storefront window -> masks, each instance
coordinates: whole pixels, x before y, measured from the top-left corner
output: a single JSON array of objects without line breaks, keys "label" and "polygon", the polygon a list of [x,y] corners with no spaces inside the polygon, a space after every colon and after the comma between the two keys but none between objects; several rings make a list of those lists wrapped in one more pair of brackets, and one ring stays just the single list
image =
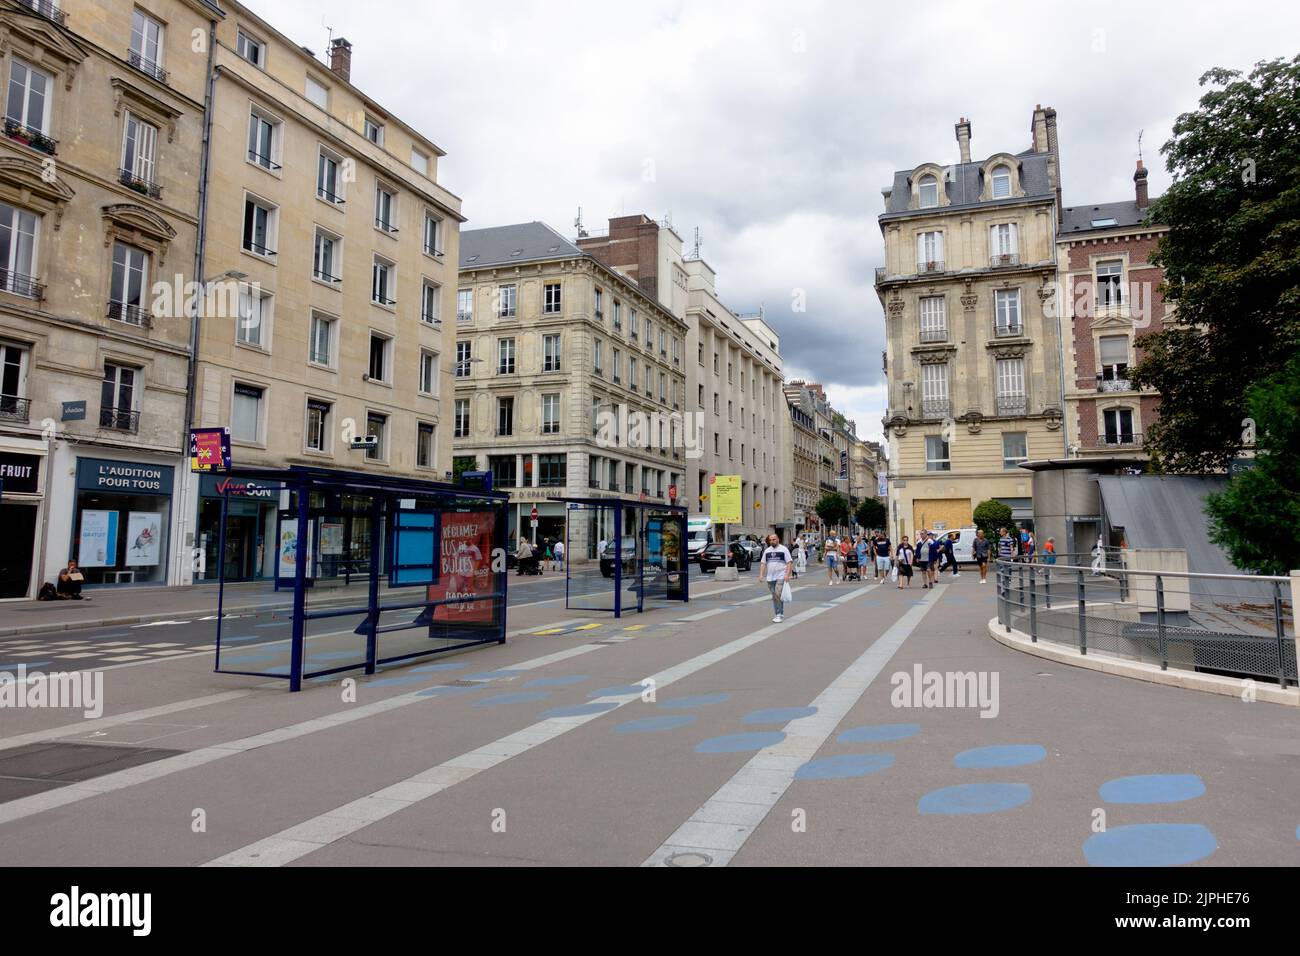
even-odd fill
[{"label": "storefront window", "polygon": [[167,578],[168,537],[175,466],[115,460],[82,458],[77,465],[78,492],[71,555],[77,559],[89,584],[165,583]]}]

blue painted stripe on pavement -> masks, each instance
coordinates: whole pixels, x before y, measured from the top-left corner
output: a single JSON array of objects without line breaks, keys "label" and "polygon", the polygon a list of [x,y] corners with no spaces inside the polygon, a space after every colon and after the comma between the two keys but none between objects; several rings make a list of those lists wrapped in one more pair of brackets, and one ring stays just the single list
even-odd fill
[{"label": "blue painted stripe on pavement", "polygon": [[1152,774],[1123,777],[1108,781],[1099,788],[1099,794],[1104,802],[1126,804],[1147,804],[1180,802],[1196,798],[1205,793],[1206,788],[1200,777],[1192,774]]},{"label": "blue painted stripe on pavement", "polygon": [[854,728],[844,731],[836,738],[838,743],[890,742],[905,739],[919,734],[921,729],[919,724],[909,723],[896,724],[871,725]]},{"label": "blue painted stripe on pavement", "polygon": [[761,709],[745,715],[742,722],[746,724],[783,723],[815,714],[818,709],[814,706],[792,706]]},{"label": "blue painted stripe on pavement", "polygon": [[963,769],[979,769],[1013,767],[1036,763],[1046,758],[1046,749],[1039,745],[995,745],[967,750],[956,755],[953,762],[955,767]]},{"label": "blue painted stripe on pavement", "polygon": [[621,723],[613,728],[613,732],[621,734],[633,734],[663,732],[692,724],[697,720],[696,715],[684,714],[664,715],[634,720]]},{"label": "blue painted stripe on pavement", "polygon": [[881,771],[893,766],[895,759],[892,754],[851,754],[830,757],[808,762],[801,766],[795,773],[795,780],[822,780],[854,778]]},{"label": "blue painted stripe on pavement", "polygon": [[647,688],[640,684],[629,684],[602,688],[589,693],[587,698],[598,698],[608,696],[624,696],[639,695]]},{"label": "blue painted stripe on pavement", "polygon": [[541,719],[582,716],[606,712],[619,706],[615,703],[608,703],[595,702],[591,703],[555,708],[545,711],[541,715]]},{"label": "blue painted stripe on pavement", "polygon": [[453,696],[483,689],[479,687],[452,685],[439,685],[427,689],[415,692],[415,696],[425,697],[428,696]]},{"label": "blue painted stripe on pavement", "polygon": [[501,695],[485,698],[475,702],[474,707],[484,707],[508,705],[533,702],[544,700],[552,696],[550,692],[542,691],[533,691],[531,692],[521,692]]},{"label": "blue painted stripe on pavement", "polygon": [[521,686],[525,688],[558,687],[570,686],[591,679],[587,676],[581,675],[569,675],[567,676],[560,676],[541,678],[530,681]]},{"label": "blue painted stripe on pavement", "polygon": [[663,709],[674,710],[681,710],[712,705],[725,702],[731,698],[731,693],[717,693],[713,694],[695,695],[661,701],[658,706]]},{"label": "blue painted stripe on pavement", "polygon": [[954,786],[931,791],[923,796],[918,803],[918,812],[922,814],[979,814],[999,812],[1015,808],[1029,802],[1032,796],[1030,786],[1020,783],[981,783]]},{"label": "blue painted stripe on pavement", "polygon": [[1083,853],[1090,866],[1147,867],[1174,866],[1195,862],[1209,857],[1217,848],[1217,840],[1209,829],[1199,824],[1164,824],[1159,823],[1121,826],[1090,836],[1083,845]]},{"label": "blue painted stripe on pavement", "polygon": [[755,751],[780,743],[786,738],[786,733],[779,731],[732,734],[708,739],[695,746],[696,753],[731,753]]}]

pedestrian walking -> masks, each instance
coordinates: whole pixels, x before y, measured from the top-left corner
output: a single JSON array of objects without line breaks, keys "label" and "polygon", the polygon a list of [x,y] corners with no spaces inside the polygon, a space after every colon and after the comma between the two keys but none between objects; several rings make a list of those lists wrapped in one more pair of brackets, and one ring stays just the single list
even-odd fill
[{"label": "pedestrian walking", "polygon": [[882,532],[877,532],[874,543],[874,551],[877,573],[881,576],[888,576],[891,568],[892,544],[887,536]]},{"label": "pedestrian walking", "polygon": [[558,571],[562,570],[563,566],[565,550],[565,546],[562,540],[557,540],[552,547],[553,562],[554,560],[553,570]]},{"label": "pedestrian walking", "polygon": [[972,546],[973,556],[979,568],[980,584],[986,584],[988,561],[990,549],[990,544],[982,529],[977,531],[976,537]]},{"label": "pedestrian walking", "polygon": [[957,560],[955,556],[955,546],[958,536],[958,532],[951,532],[946,537],[943,543],[943,555],[947,566],[951,571],[953,578],[959,577],[959,569]]},{"label": "pedestrian walking", "polygon": [[774,612],[773,623],[782,623],[787,589],[793,570],[793,560],[789,551],[780,541],[779,537],[774,533],[767,536],[766,545],[760,560],[759,579],[765,582],[771,594]]},{"label": "pedestrian walking", "polygon": [[839,552],[838,543],[833,535],[827,538],[823,546],[823,554],[828,576],[828,585],[834,585],[835,581]]},{"label": "pedestrian walking", "polygon": [[[860,536],[855,545],[855,550],[859,566],[859,572],[860,580],[865,581],[865,577],[863,571],[868,563],[871,555],[871,549],[868,544],[865,536]],[[880,576],[877,568],[876,577]]]},{"label": "pedestrian walking", "polygon": [[909,536],[903,535],[896,554],[898,577],[897,585],[898,589],[910,588],[912,576],[912,565],[915,558],[915,551],[909,543]]},{"label": "pedestrian walking", "polygon": [[928,571],[930,554],[932,547],[927,533],[924,529],[919,532],[915,549],[915,563],[920,575],[923,589],[930,588]]},{"label": "pedestrian walking", "polygon": [[801,537],[797,543],[795,556],[796,564],[795,575],[806,573],[807,569],[807,549],[804,541]]}]

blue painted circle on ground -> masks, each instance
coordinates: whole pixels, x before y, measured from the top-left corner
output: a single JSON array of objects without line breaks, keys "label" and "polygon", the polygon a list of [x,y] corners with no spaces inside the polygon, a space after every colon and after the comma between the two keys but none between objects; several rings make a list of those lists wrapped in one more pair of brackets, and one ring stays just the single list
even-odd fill
[{"label": "blue painted circle on ground", "polygon": [[417,675],[403,675],[401,676],[396,676],[380,678],[367,682],[367,686],[374,686],[397,685],[415,683],[427,682],[429,678]]},{"label": "blue painted circle on ground", "polygon": [[918,803],[918,811],[922,814],[980,814],[998,812],[1013,809],[1026,803],[1031,799],[1031,790],[1028,785],[1020,783],[981,783],[954,786],[931,791],[923,796]]},{"label": "blue painted circle on ground", "polygon": [[676,715],[665,715],[628,721],[617,725],[614,729],[614,733],[627,734],[651,733],[665,731],[692,724],[697,720],[696,715],[682,714]]},{"label": "blue painted circle on ground", "polygon": [[615,709],[620,705],[614,703],[593,702],[585,704],[565,706],[544,711],[541,715],[542,719],[583,716],[602,713]]},{"label": "blue painted circle on ground", "polygon": [[416,692],[416,696],[452,696],[475,691],[481,689],[480,687],[452,685],[440,685]]},{"label": "blue painted circle on ground", "polygon": [[855,743],[880,742],[890,742],[905,739],[919,734],[921,729],[919,724],[904,724],[871,725],[848,729],[837,736],[837,742],[846,744]]},{"label": "blue painted circle on ground", "polygon": [[552,693],[545,691],[532,691],[499,695],[482,699],[474,703],[474,707],[483,707],[507,705],[535,702],[549,698]]},{"label": "blue painted circle on ground", "polygon": [[1181,802],[1198,797],[1205,793],[1205,785],[1199,776],[1190,774],[1152,774],[1123,777],[1108,781],[1099,788],[1101,799],[1108,803],[1131,804],[1148,804]]},{"label": "blue painted circle on ground", "polygon": [[795,772],[795,780],[823,780],[853,778],[885,770],[893,766],[895,759],[892,754],[848,754],[815,760],[804,764]]},{"label": "blue painted circle on ground", "polygon": [[412,669],[414,673],[445,671],[460,669],[464,668],[468,665],[464,663],[440,663],[420,666]]},{"label": "blue painted circle on ground", "polygon": [[1082,846],[1087,863],[1092,866],[1152,867],[1161,866],[1175,866],[1194,862],[1210,856],[1217,848],[1217,841],[1209,829],[1199,824],[1161,824],[1157,823],[1120,826],[1090,836]]},{"label": "blue painted circle on ground", "polygon": [[760,709],[745,715],[742,722],[746,724],[784,723],[801,718],[811,716],[817,712],[817,708],[812,706],[795,706]]},{"label": "blue painted circle on ground", "polygon": [[647,688],[639,684],[628,684],[601,688],[588,694],[588,698],[597,698],[609,696],[626,696],[639,695]]},{"label": "blue painted circle on ground", "polygon": [[777,731],[768,731],[726,735],[712,738],[703,741],[695,747],[697,753],[730,753],[756,751],[783,741],[787,735],[783,732]]},{"label": "blue painted circle on ground", "polygon": [[728,693],[718,693],[714,694],[696,695],[672,699],[660,702],[658,706],[663,709],[674,710],[681,710],[712,705],[725,702],[732,696]]},{"label": "blue painted circle on ground", "polygon": [[530,681],[522,685],[526,688],[545,687],[559,687],[568,686],[586,681],[589,677],[581,675],[573,675],[569,676],[561,676],[541,678]]},{"label": "blue painted circle on ground", "polygon": [[995,745],[972,749],[959,753],[954,759],[954,766],[963,769],[1001,768],[1027,765],[1044,760],[1046,756],[1046,749],[1039,745]]},{"label": "blue painted circle on ground", "polygon": [[499,670],[484,672],[469,675],[464,679],[471,680],[491,680],[514,676],[527,672],[521,670],[501,669]]}]

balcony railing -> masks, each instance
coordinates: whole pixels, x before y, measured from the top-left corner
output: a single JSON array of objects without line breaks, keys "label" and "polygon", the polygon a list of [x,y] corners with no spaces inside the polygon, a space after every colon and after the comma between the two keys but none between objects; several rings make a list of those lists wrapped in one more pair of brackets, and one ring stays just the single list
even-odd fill
[{"label": "balcony railing", "polygon": [[340,205],[345,204],[345,200],[338,195],[327,189],[318,186],[317,193],[318,197],[333,204]]},{"label": "balcony railing", "polygon": [[44,299],[44,286],[36,281],[30,276],[6,270],[0,270],[0,290],[40,301]]},{"label": "balcony railing", "polygon": [[1021,321],[1010,322],[1003,320],[995,319],[993,325],[993,334],[995,338],[1001,338],[1020,337],[1024,335],[1024,325]]},{"label": "balcony railing", "polygon": [[15,422],[26,423],[29,418],[31,400],[23,397],[4,395],[0,395],[0,420]]},{"label": "balcony railing", "polygon": [[375,218],[375,227],[388,234],[395,234],[399,232],[399,228],[387,221],[380,218]]},{"label": "balcony railing", "polygon": [[20,5],[60,25],[64,25],[66,18],[66,13],[53,4],[50,0],[18,0]]},{"label": "balcony railing", "polygon": [[468,322],[472,320],[472,312],[458,311],[456,317],[457,322]]},{"label": "balcony railing", "polygon": [[947,342],[948,338],[948,333],[946,328],[930,329],[922,329],[920,332],[920,341],[922,344],[943,343]]},{"label": "balcony railing", "polygon": [[271,157],[250,149],[248,153],[249,160],[255,164],[272,171],[279,171],[282,167],[273,161]]},{"label": "balcony railing", "polygon": [[1098,379],[1097,384],[1097,392],[1120,392],[1132,390],[1133,386],[1131,380],[1126,377],[1121,378],[1107,379]]},{"label": "balcony railing", "polygon": [[128,63],[136,69],[150,76],[160,83],[167,84],[168,73],[157,64],[134,51],[129,51],[128,56]]},{"label": "balcony railing", "polygon": [[161,187],[153,182],[137,175],[131,170],[119,169],[119,181],[125,186],[137,192],[150,198],[157,199],[161,198]]},{"label": "balcony railing", "polygon": [[25,125],[18,121],[7,117],[4,122],[4,131],[6,136],[35,150],[51,155],[56,155],[58,141],[49,136],[42,131]]},{"label": "balcony railing", "polygon": [[242,248],[247,251],[266,257],[275,257],[276,251],[258,243],[251,241],[245,241]]},{"label": "balcony railing", "polygon": [[106,314],[107,318],[142,328],[150,328],[152,324],[152,317],[149,312],[135,305],[118,302],[109,302]]},{"label": "balcony railing", "polygon": [[1128,431],[1100,434],[1091,447],[1100,448],[1131,448],[1143,446],[1143,438],[1141,433]]},{"label": "balcony railing", "polygon": [[887,269],[884,267],[877,267],[875,270],[875,283],[878,285],[886,279],[887,275]]},{"label": "balcony railing", "polygon": [[395,300],[390,299],[381,294],[374,294],[372,297],[372,303],[384,306],[393,306],[396,304]]},{"label": "balcony railing", "polygon": [[995,402],[998,416],[1024,416],[1027,412],[1027,397],[1023,395],[996,396]]},{"label": "balcony railing", "polygon": [[104,428],[134,433],[138,432],[140,411],[110,407],[102,407],[100,413],[99,426]]},{"label": "balcony railing", "polygon": [[444,256],[444,251],[433,245],[425,244],[423,248],[424,255],[425,254],[435,258],[440,258]]},{"label": "balcony railing", "polygon": [[941,273],[945,271],[945,262],[942,260],[918,260],[917,265],[917,274],[937,273]]},{"label": "balcony railing", "polygon": [[1020,258],[1018,253],[1003,253],[990,256],[990,266],[994,268],[1017,266],[1020,264]]},{"label": "balcony railing", "polygon": [[940,417],[948,417],[951,412],[951,402],[947,399],[931,399],[922,401],[921,406],[923,416],[927,418]]},{"label": "balcony railing", "polygon": [[313,271],[313,277],[320,281],[336,285],[342,283],[342,278],[337,276],[332,275],[326,271],[317,269]]}]

